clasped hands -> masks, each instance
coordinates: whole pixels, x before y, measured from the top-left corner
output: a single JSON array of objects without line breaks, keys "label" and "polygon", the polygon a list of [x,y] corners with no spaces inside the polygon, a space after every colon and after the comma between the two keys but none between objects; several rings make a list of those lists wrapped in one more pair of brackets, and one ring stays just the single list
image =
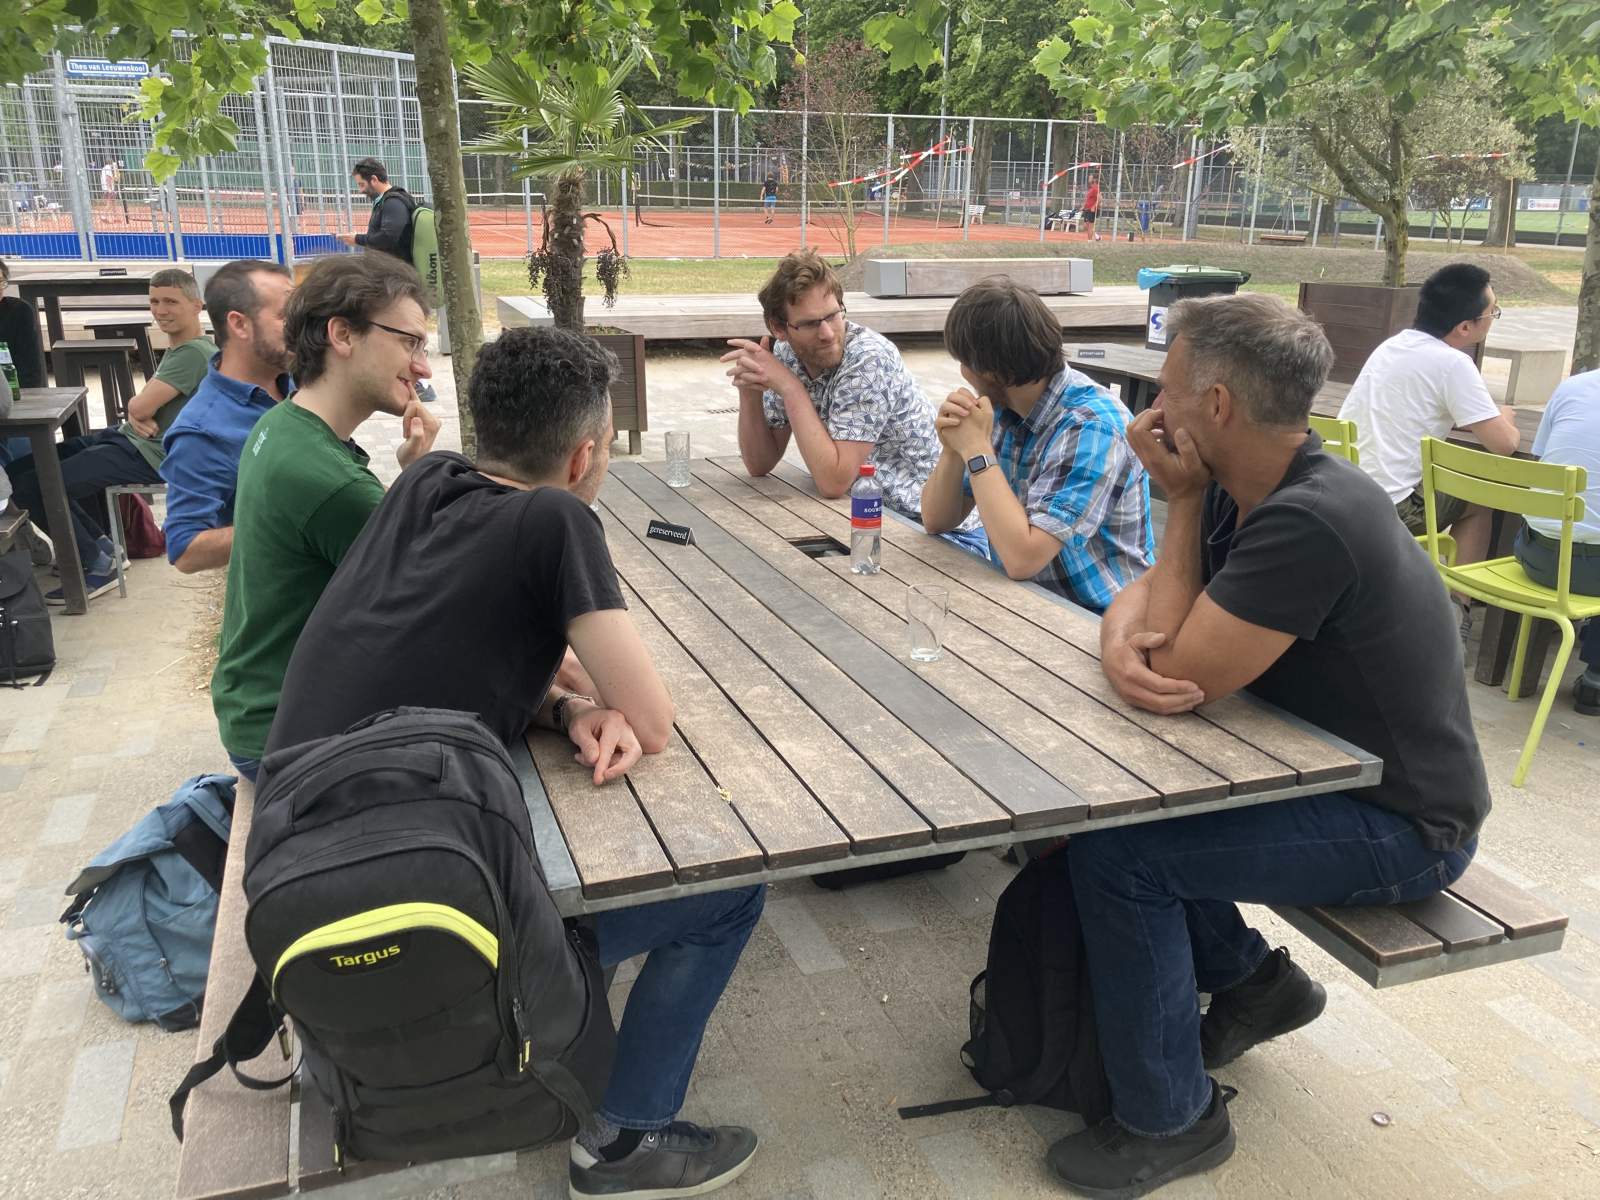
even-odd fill
[{"label": "clasped hands", "polygon": [[936,432],[943,447],[963,460],[987,453],[992,449],[992,435],[994,412],[991,400],[986,396],[978,396],[966,388],[959,388],[950,393],[940,407],[936,416]]},{"label": "clasped hands", "polygon": [[805,388],[798,376],[772,353],[772,338],[764,335],[759,341],[741,338],[729,339],[727,343],[732,349],[719,360],[728,366],[726,373],[736,388],[742,390],[775,391],[782,395],[797,388],[803,393]]}]

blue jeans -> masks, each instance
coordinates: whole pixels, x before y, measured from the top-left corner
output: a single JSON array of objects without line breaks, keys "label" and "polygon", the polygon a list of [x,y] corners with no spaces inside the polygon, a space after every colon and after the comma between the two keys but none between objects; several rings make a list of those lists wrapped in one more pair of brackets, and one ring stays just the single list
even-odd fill
[{"label": "blue jeans", "polygon": [[1270,952],[1260,934],[1245,924],[1235,902],[1299,905],[1373,905],[1415,900],[1441,890],[1462,874],[1476,849],[1476,837],[1454,852],[1427,849],[1410,820],[1349,795],[1334,793],[1076,835],[1069,840],[1070,866],[1083,929],[1101,1046],[1116,1118],[1126,1129],[1148,1136],[1171,1136],[1187,1130],[1208,1108],[1212,1094],[1200,1053],[1198,991],[1221,992],[1249,978]]},{"label": "blue jeans", "polygon": [[681,1108],[707,1022],[721,996],[764,906],[765,886],[715,892],[598,914],[593,918],[601,964],[607,968],[646,951],[649,955],[630,993],[618,1032],[617,1053],[599,1115],[621,1128],[652,1130],[669,1125]]},{"label": "blue jeans", "polygon": [[241,758],[228,751],[228,756],[235,771],[254,785],[257,781],[261,763],[260,758]]}]

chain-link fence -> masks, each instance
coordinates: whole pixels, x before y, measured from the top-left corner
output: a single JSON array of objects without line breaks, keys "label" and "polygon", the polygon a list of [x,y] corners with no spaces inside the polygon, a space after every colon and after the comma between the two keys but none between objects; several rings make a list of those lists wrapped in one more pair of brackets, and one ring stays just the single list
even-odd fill
[{"label": "chain-link fence", "polygon": [[[1112,238],[1333,241],[1380,236],[1373,214],[1314,183],[1326,173],[1265,130],[1240,131],[1232,142],[1205,139],[1193,130],[1142,126],[1120,132],[1091,122],[807,111],[646,108],[651,121],[691,118],[694,124],[637,153],[630,170],[591,175],[586,202],[599,219],[586,224],[591,251],[613,244],[633,256],[706,257],[777,254],[801,244],[844,256],[886,245],[957,240],[1004,242]],[[227,96],[223,109],[239,128],[235,150],[192,160],[159,186],[143,168],[151,128],[133,115],[143,64],[106,62],[104,42],[87,38],[74,57],[55,56],[48,69],[0,90],[0,255],[24,258],[273,258],[283,262],[340,249],[336,235],[365,229],[370,203],[351,186],[350,167],[364,156],[383,161],[393,182],[431,201],[412,57],[405,54],[271,38],[268,67],[248,94]],[[516,180],[511,158],[464,154],[472,244],[485,257],[521,257],[540,244],[545,220],[543,184]],[[1524,182],[1517,198],[1519,240],[1581,245],[1589,199],[1586,183],[1569,177]],[[1413,236],[1461,237],[1486,228],[1491,202],[1482,182],[1459,188],[1422,173],[1411,218]],[[459,103],[463,143],[490,131],[496,113],[482,101],[465,95]]]}]

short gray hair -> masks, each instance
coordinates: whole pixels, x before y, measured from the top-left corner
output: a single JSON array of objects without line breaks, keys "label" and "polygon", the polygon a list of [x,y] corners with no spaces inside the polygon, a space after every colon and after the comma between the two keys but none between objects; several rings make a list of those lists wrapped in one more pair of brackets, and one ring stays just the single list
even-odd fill
[{"label": "short gray hair", "polygon": [[1312,317],[1269,295],[1248,293],[1181,300],[1168,313],[1168,336],[1186,338],[1192,377],[1187,383],[1199,391],[1221,383],[1238,399],[1251,423],[1265,427],[1303,427],[1333,364],[1334,353],[1322,328]]}]

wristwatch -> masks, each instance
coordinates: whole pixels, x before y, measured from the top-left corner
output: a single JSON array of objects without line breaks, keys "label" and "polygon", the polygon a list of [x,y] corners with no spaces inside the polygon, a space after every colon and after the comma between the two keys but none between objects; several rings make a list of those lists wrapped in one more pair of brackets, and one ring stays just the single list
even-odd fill
[{"label": "wristwatch", "polygon": [[593,705],[598,703],[591,697],[575,693],[567,693],[557,699],[552,707],[552,720],[557,730],[564,734],[568,732],[567,707],[574,700],[585,701]]},{"label": "wristwatch", "polygon": [[998,465],[998,461],[994,455],[989,453],[983,453],[967,460],[966,469],[969,476],[975,476],[988,469]]}]

